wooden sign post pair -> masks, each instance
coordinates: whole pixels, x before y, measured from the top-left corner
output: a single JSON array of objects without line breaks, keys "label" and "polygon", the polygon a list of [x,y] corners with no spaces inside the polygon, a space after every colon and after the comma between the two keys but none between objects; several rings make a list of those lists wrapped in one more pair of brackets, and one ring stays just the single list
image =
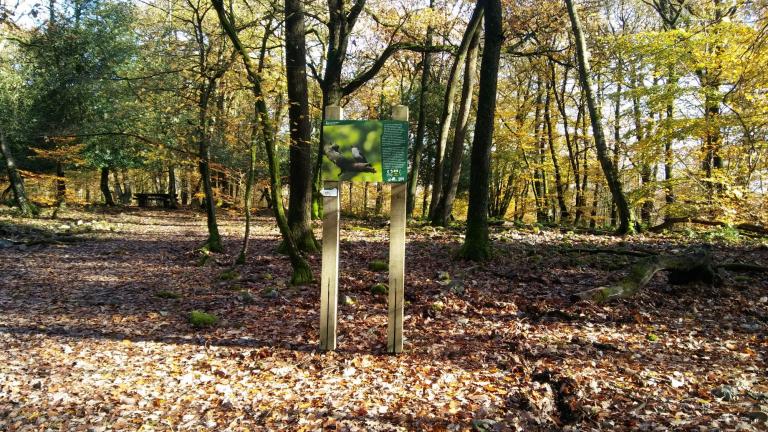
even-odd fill
[{"label": "wooden sign post pair", "polygon": [[[336,346],[338,292],[339,237],[340,215],[340,181],[324,181],[323,199],[322,252],[320,329],[320,348],[327,351],[334,350]],[[403,348],[404,281],[405,259],[406,196],[407,184],[403,181],[391,185],[388,311],[387,348],[388,353],[401,353]],[[408,121],[408,108],[403,105],[395,105],[392,111],[392,120]],[[326,120],[342,120],[344,114],[339,106],[327,106],[326,111]],[[331,151],[338,150],[338,146],[330,147]],[[407,176],[402,173],[404,180]]]}]

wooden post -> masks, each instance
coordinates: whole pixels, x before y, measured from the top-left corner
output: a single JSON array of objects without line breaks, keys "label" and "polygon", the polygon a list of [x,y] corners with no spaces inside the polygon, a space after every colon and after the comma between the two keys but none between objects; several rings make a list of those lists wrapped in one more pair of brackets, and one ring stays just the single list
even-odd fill
[{"label": "wooden post", "polygon": [[[321,278],[320,338],[320,349],[327,351],[335,350],[336,345],[338,291],[339,234],[340,210],[340,182],[334,181],[326,181],[323,187],[322,261]],[[343,118],[343,112],[340,106],[326,106],[325,117],[329,120],[338,120]]]},{"label": "wooden post", "polygon": [[[390,231],[389,272],[388,315],[387,348],[388,353],[401,353],[403,349],[404,284],[405,270],[406,211],[406,197],[407,183],[398,183],[391,186]],[[393,120],[409,121],[408,107],[403,105],[393,106],[392,115]]]}]

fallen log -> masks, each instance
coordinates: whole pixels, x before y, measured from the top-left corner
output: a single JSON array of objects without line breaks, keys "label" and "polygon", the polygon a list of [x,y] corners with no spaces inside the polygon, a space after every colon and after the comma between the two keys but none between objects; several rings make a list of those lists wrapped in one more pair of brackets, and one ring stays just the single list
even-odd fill
[{"label": "fallen log", "polygon": [[676,256],[651,256],[643,259],[632,267],[628,275],[616,284],[596,288],[581,292],[574,295],[574,300],[587,300],[602,303],[631,296],[644,287],[658,271],[671,271],[670,280],[679,283],[685,283],[697,280],[702,281],[711,285],[715,282],[716,275],[711,256],[708,252],[697,252],[689,254]]},{"label": "fallen log", "polygon": [[[690,223],[707,226],[724,227],[730,225],[726,222],[709,220],[691,217],[679,217],[675,218],[667,218],[660,224],[650,228],[649,231],[655,233],[662,232],[663,230],[672,228],[675,224],[684,223]],[[765,236],[768,235],[768,228],[754,224],[746,223],[741,223],[732,226],[741,231],[749,232]]]}]

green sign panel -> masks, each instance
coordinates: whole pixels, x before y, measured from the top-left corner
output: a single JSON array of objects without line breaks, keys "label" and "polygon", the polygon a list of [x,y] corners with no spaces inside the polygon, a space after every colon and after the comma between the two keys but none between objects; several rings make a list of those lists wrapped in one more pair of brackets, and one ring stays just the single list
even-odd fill
[{"label": "green sign panel", "polygon": [[326,120],[323,126],[323,148],[324,154],[322,172],[325,181],[379,182],[392,183],[403,183],[407,181],[408,159],[408,123],[404,121],[384,120],[386,121]]}]

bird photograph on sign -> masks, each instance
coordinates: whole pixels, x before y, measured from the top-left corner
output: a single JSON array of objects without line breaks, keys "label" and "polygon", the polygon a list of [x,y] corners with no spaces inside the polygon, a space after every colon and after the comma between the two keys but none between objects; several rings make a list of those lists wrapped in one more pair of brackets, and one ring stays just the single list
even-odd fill
[{"label": "bird photograph on sign", "polygon": [[381,151],[382,123],[378,121],[341,121],[327,121],[323,127],[323,146],[324,154],[322,172],[324,181],[382,182],[382,155]]}]

